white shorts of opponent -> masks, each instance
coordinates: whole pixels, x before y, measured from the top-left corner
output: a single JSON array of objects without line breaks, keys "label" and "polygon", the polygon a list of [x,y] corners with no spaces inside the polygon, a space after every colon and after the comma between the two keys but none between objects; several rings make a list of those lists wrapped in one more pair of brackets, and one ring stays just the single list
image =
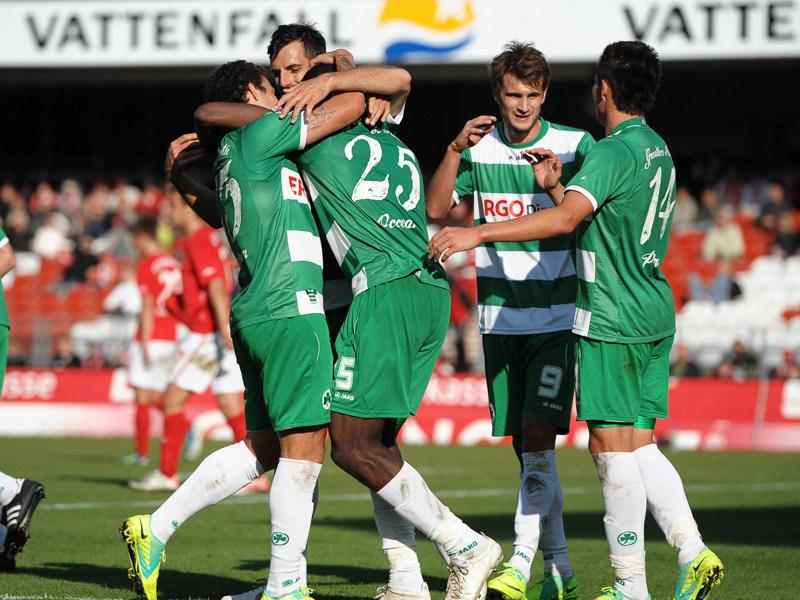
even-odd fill
[{"label": "white shorts of opponent", "polygon": [[179,343],[169,376],[169,382],[182,389],[195,393],[201,393],[211,386],[212,394],[217,395],[239,393],[245,390],[240,370],[233,350],[226,349],[218,333],[204,333],[188,332]]},{"label": "white shorts of opponent", "polygon": [[129,357],[128,376],[130,385],[135,388],[163,392],[167,387],[171,368],[176,351],[176,345],[175,341],[159,340],[151,340],[148,344],[149,364],[145,362],[142,345],[139,340],[133,340],[129,348]]}]

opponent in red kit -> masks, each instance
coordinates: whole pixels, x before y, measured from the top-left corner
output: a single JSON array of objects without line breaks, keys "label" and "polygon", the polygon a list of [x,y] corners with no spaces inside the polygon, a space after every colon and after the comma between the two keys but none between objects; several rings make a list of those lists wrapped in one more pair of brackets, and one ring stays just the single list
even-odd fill
[{"label": "opponent in red kit", "polygon": [[129,481],[130,487],[140,490],[176,490],[180,483],[177,474],[179,456],[189,425],[184,413],[184,406],[193,393],[200,393],[210,386],[220,408],[233,431],[236,442],[244,439],[246,432],[243,398],[244,385],[234,353],[229,327],[230,298],[233,291],[233,277],[227,257],[228,248],[212,229],[203,222],[184,202],[178,193],[173,191],[169,196],[173,217],[173,224],[184,236],[182,268],[182,290],[167,300],[167,308],[190,330],[180,340],[168,379],[169,384],[163,397],[164,421],[160,467],[142,479]]},{"label": "opponent in red kit", "polygon": [[142,305],[137,332],[129,348],[128,379],[135,392],[135,452],[121,457],[122,463],[145,465],[149,463],[150,429],[150,407],[157,403],[167,388],[170,371],[176,349],[176,332],[177,320],[166,308],[167,299],[174,295],[181,287],[181,265],[171,256],[166,254],[156,238],[157,221],[154,216],[142,214],[129,229],[135,246],[141,257],[137,266],[136,277],[142,300]]}]

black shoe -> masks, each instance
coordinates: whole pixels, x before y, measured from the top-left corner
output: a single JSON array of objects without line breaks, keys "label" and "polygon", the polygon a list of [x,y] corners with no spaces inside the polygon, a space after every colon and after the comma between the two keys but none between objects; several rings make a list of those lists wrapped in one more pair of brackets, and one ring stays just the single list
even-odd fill
[{"label": "black shoe", "polygon": [[3,507],[0,520],[6,527],[6,540],[0,556],[0,570],[10,571],[15,569],[15,556],[22,548],[30,536],[29,529],[33,513],[39,503],[45,496],[43,485],[36,481],[23,479],[20,492],[14,497],[12,501]]}]

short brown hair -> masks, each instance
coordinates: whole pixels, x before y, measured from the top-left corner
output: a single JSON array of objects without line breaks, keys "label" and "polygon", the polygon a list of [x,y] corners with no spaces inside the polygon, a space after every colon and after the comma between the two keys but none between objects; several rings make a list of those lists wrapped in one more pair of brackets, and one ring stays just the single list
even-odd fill
[{"label": "short brown hair", "polygon": [[499,91],[503,82],[503,77],[507,74],[511,74],[527,85],[532,87],[540,84],[542,91],[547,90],[550,82],[550,67],[543,53],[536,49],[533,44],[512,41],[504,46],[504,51],[492,59],[489,69],[493,90]]},{"label": "short brown hair", "polygon": [[148,214],[140,214],[135,222],[129,226],[129,230],[132,235],[142,234],[154,239],[156,238],[156,235],[158,223],[156,217]]}]

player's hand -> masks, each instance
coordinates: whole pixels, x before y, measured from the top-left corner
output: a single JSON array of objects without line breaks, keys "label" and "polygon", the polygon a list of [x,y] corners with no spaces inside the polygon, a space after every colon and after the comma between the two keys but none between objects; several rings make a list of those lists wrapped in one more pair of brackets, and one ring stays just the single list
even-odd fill
[{"label": "player's hand", "polygon": [[535,148],[523,150],[520,155],[532,166],[537,184],[547,192],[558,185],[562,172],[562,160],[551,150],[543,148]]},{"label": "player's hand", "polygon": [[280,119],[284,118],[291,112],[292,114],[291,123],[295,123],[300,112],[305,109],[309,115],[318,104],[322,102],[332,91],[331,73],[324,73],[310,80],[301,82],[281,97],[276,106],[277,108],[281,109]]},{"label": "player's hand", "polygon": [[225,326],[220,330],[221,339],[225,347],[229,350],[233,350],[233,343],[231,334],[229,326]]},{"label": "player's hand", "polygon": [[178,179],[185,169],[190,165],[199,161],[204,158],[205,152],[199,141],[196,133],[187,133],[172,141],[169,147],[165,160],[164,170],[166,178],[171,181]]},{"label": "player's hand", "polygon": [[391,104],[387,97],[383,95],[370,94],[366,96],[367,102],[367,115],[363,122],[369,126],[374,126],[387,120],[391,113]]},{"label": "player's hand", "polygon": [[469,120],[450,146],[453,151],[460,153],[476,144],[485,136],[492,132],[495,127],[496,117],[492,116],[483,115]]},{"label": "player's hand", "polygon": [[461,227],[445,227],[433,236],[427,246],[428,252],[428,257],[437,260],[441,263],[445,262],[455,253],[471,249],[477,246],[481,243],[480,234],[477,227],[459,228]]},{"label": "player's hand", "polygon": [[151,364],[150,354],[148,349],[149,345],[148,343],[143,341],[141,345],[142,348],[143,358],[145,365],[150,366]]}]

